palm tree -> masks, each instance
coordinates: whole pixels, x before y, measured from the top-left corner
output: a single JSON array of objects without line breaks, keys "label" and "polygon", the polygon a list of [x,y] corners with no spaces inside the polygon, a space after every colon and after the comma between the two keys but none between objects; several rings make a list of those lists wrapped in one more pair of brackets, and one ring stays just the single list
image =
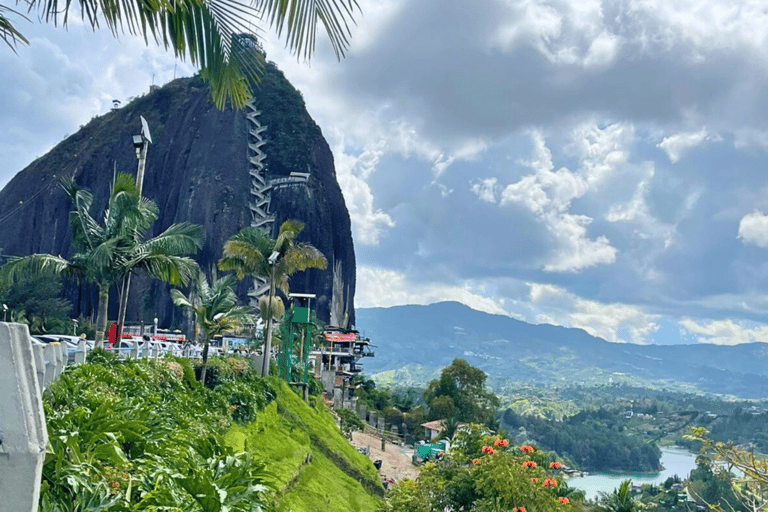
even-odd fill
[{"label": "palm tree", "polygon": [[90,213],[92,202],[92,193],[78,187],[68,179],[61,184],[74,204],[70,215],[70,227],[76,253],[69,259],[48,254],[34,254],[22,257],[11,257],[0,271],[0,283],[10,283],[25,275],[34,275],[49,271],[82,281],[95,283],[99,290],[98,314],[96,324],[96,342],[103,340],[106,327],[110,287],[136,268],[143,268],[150,276],[174,285],[186,284],[198,266],[192,259],[180,255],[197,251],[201,247],[202,230],[200,226],[188,223],[174,224],[159,235],[148,240],[142,240],[144,233],[158,217],[158,209],[155,203],[140,196],[132,175],[117,173],[114,178],[108,204],[103,214],[103,222],[99,223]]},{"label": "palm tree", "polygon": [[601,508],[607,512],[634,512],[639,509],[637,501],[630,495],[631,487],[631,480],[628,479],[621,482],[620,486],[611,493],[599,492],[599,501]]},{"label": "palm tree", "polygon": [[[67,28],[73,4],[80,6],[81,19],[95,29],[103,23],[115,36],[124,33],[143,36],[147,44],[151,38],[155,43],[172,50],[177,58],[188,59],[201,69],[201,76],[211,84],[212,96],[218,108],[223,108],[229,100],[238,108],[242,108],[251,96],[250,83],[258,81],[263,66],[264,54],[259,50],[258,37],[252,23],[258,21],[268,24],[280,36],[285,36],[286,46],[298,56],[308,60],[315,48],[318,21],[325,29],[337,58],[342,58],[348,46],[351,33],[349,23],[354,21],[354,13],[359,10],[356,0],[255,0],[251,2],[240,0],[175,0],[171,2],[153,2],[135,0],[25,0],[27,12],[37,11],[40,20]],[[29,44],[21,32],[15,28],[9,17],[16,16],[28,19],[20,12],[0,3],[0,37],[14,52],[18,44]],[[23,2],[15,0],[16,5]]]},{"label": "palm tree", "polygon": [[[328,266],[325,256],[311,244],[295,241],[305,226],[302,222],[295,220],[286,220],[281,225],[277,239],[271,239],[260,229],[253,227],[245,227],[226,242],[223,249],[223,255],[218,264],[220,270],[233,270],[239,280],[248,275],[269,280],[270,284],[269,298],[266,302],[267,312],[267,321],[262,376],[269,375],[269,358],[271,346],[274,292],[276,288],[289,296],[289,278],[294,274],[311,268],[324,269]],[[270,262],[272,254],[277,255],[272,265]]]},{"label": "palm tree", "polygon": [[177,289],[171,290],[171,298],[175,306],[180,306],[193,312],[197,326],[203,335],[204,343],[200,381],[205,383],[210,338],[240,328],[250,317],[249,307],[237,306],[237,297],[232,287],[236,281],[233,275],[228,275],[222,278],[215,278],[210,285],[203,271],[199,271],[191,283],[194,299],[190,299]]}]

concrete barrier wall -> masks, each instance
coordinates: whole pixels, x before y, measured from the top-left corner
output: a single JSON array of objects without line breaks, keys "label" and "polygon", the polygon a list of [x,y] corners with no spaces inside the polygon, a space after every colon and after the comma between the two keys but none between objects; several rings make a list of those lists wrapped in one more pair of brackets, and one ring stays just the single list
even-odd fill
[{"label": "concrete barrier wall", "polygon": [[48,439],[42,403],[41,390],[35,355],[26,325],[18,324],[0,323],[0,394],[2,406],[0,417],[0,493],[3,510],[23,512],[37,512],[42,469]]}]

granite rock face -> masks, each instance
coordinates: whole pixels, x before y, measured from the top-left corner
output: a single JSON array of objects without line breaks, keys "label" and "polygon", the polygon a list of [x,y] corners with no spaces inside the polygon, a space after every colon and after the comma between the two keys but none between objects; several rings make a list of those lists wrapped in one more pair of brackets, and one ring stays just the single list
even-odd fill
[{"label": "granite rock face", "polygon": [[[149,147],[144,182],[144,195],[159,204],[160,218],[153,227],[153,236],[175,222],[188,221],[204,225],[205,244],[195,258],[206,272],[213,270],[227,238],[252,221],[249,208],[251,180],[247,158],[248,125],[244,111],[218,110],[211,103],[208,89],[199,78],[179,79],[134,100],[126,106],[97,117],[17,174],[0,193],[0,217],[3,221],[0,242],[4,255],[23,255],[40,252],[70,256],[72,247],[67,218],[71,204],[57,180],[66,175],[94,193],[94,215],[106,204],[113,170],[135,173],[137,162],[130,138],[141,131],[140,115],[148,121],[153,142]],[[264,131],[267,173],[271,179],[287,176],[292,172],[310,173],[308,183],[274,189],[270,211],[276,215],[275,230],[284,219],[298,219],[307,225],[298,240],[310,243],[322,251],[328,261],[328,270],[311,270],[292,277],[291,291],[318,295],[313,307],[322,321],[343,327],[354,325],[355,259],[349,215],[336,178],[332,154],[319,129],[307,112],[302,97],[270,62],[260,85],[254,91],[260,123],[268,128]],[[141,276],[133,279],[127,322],[151,321],[157,315],[161,326],[182,327],[184,315],[170,304],[168,286]],[[74,303],[74,314],[94,315],[98,297],[93,286],[71,284],[66,297]],[[250,281],[242,281],[237,291],[246,303]],[[110,319],[116,318],[117,301],[114,289],[110,301]]]}]

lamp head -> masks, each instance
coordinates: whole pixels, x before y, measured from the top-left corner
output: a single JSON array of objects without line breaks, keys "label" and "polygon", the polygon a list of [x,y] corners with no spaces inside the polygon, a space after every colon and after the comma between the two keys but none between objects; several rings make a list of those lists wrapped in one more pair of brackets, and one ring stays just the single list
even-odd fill
[{"label": "lamp head", "polygon": [[271,255],[269,256],[268,261],[269,265],[274,265],[280,254],[280,252],[278,251],[273,251]]},{"label": "lamp head", "polygon": [[144,137],[141,135],[134,135],[133,137],[132,135],[132,140],[134,148],[139,149],[143,147],[144,143]]}]

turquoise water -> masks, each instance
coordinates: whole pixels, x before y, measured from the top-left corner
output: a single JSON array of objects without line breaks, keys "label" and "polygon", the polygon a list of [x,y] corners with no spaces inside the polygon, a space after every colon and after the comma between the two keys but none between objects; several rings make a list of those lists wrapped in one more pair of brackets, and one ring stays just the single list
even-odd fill
[{"label": "turquoise water", "polygon": [[696,465],[695,461],[697,454],[681,448],[661,448],[661,463],[664,468],[661,472],[655,473],[592,473],[582,477],[576,477],[566,480],[569,486],[585,491],[588,499],[595,499],[600,491],[609,493],[618,487],[623,480],[631,479],[633,483],[638,485],[646,483],[656,485],[663,483],[670,476],[677,475],[681,478],[686,478],[691,470],[695,469]]}]

